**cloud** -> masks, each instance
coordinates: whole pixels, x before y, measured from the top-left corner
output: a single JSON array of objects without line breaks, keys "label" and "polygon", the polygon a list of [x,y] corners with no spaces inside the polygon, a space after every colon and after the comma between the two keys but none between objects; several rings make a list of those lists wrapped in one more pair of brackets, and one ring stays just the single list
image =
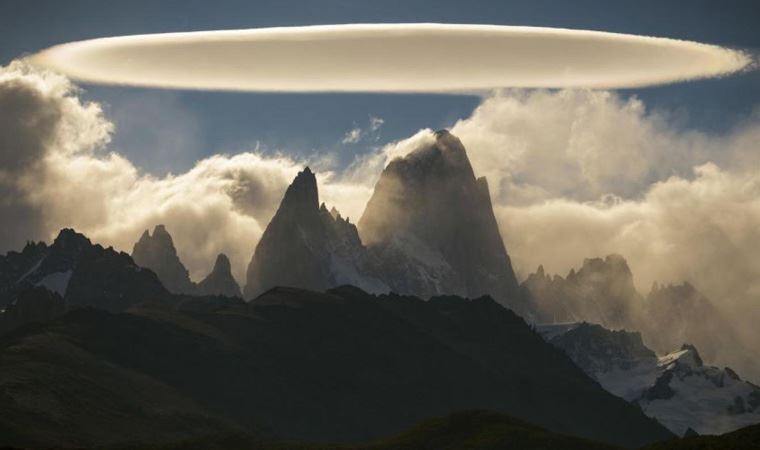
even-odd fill
[{"label": "cloud", "polygon": [[381,128],[385,121],[381,118],[373,116],[370,116],[370,121],[369,128],[371,132],[373,132],[377,131]]},{"label": "cloud", "polygon": [[745,158],[754,154],[753,141],[758,135],[757,120],[751,120],[725,135],[709,135],[695,130],[679,131],[666,113],[647,111],[645,105],[635,97],[625,98],[610,92],[581,90],[547,91],[513,91],[501,92],[484,100],[469,118],[458,121],[452,128],[452,132],[461,138],[468,149],[473,149],[471,159],[476,170],[490,179],[497,198],[511,204],[529,204],[558,197],[565,197],[581,201],[596,200],[607,193],[627,198],[643,194],[652,183],[672,176],[691,177],[693,166],[713,162],[726,168],[750,167]]},{"label": "cloud", "polygon": [[743,52],[687,41],[582,30],[486,25],[423,24],[353,24],[158,34],[105,38],[59,45],[33,56],[34,63],[59,71],[77,80],[96,83],[190,89],[277,91],[456,92],[512,87],[578,87],[611,88],[644,86],[730,74],[750,66],[752,59]]},{"label": "cloud", "polygon": [[355,144],[359,142],[361,138],[361,134],[362,130],[358,127],[352,129],[346,133],[341,141],[344,144]]},{"label": "cloud", "polygon": [[757,255],[757,246],[760,241],[760,171],[740,173],[723,170],[711,162],[693,168],[694,175],[691,180],[675,176],[653,184],[640,199],[618,199],[613,202],[579,202],[567,199],[556,199],[528,206],[496,205],[495,212],[516,270],[524,277],[542,263],[548,273],[558,273],[565,276],[571,267],[578,268],[584,258],[615,253],[622,254],[629,262],[638,290],[646,296],[653,281],[678,283],[688,281],[706,294],[724,316],[730,319],[733,329],[745,343],[746,348],[723,349],[717,360],[710,363],[726,364],[755,379],[760,379],[760,369],[755,358],[744,358],[759,351],[760,334],[756,326],[760,317],[760,259]]},{"label": "cloud", "polygon": [[341,143],[345,145],[353,145],[365,140],[371,139],[372,140],[377,141],[379,138],[378,132],[384,123],[384,119],[370,115],[369,122],[366,129],[363,129],[359,127],[355,127],[347,132],[342,138]]},{"label": "cloud", "polygon": [[[760,117],[754,114],[725,134],[709,134],[693,130],[680,130],[666,113],[648,111],[642,101],[608,92],[576,90],[558,91],[526,91],[508,90],[484,99],[471,116],[455,123],[450,130],[463,141],[477,176],[487,175],[498,222],[519,279],[523,279],[542,263],[547,272],[565,275],[587,258],[617,253],[628,259],[638,290],[646,295],[653,281],[679,283],[687,280],[707,295],[733,323],[751,351],[759,352],[760,333],[755,325],[760,319],[760,258],[756,255],[760,238],[760,169],[758,154],[760,139]],[[354,168],[363,177],[433,138],[431,130],[421,130],[410,138],[387,145],[379,152],[359,159]],[[749,376],[760,377],[758,366],[744,368]]]},{"label": "cloud", "polygon": [[[119,154],[106,150],[114,127],[96,103],[82,103],[74,86],[61,76],[32,69],[21,63],[15,62],[0,70],[0,110],[15,112],[0,116],[0,209],[3,233],[0,239],[0,251],[19,249],[27,239],[52,239],[61,227],[74,227],[97,242],[129,252],[143,230],[164,222],[173,235],[181,258],[196,280],[208,273],[218,252],[225,252],[231,259],[235,276],[243,283],[245,269],[260,235],[276,209],[287,186],[301,167],[313,161],[297,161],[283,155],[265,156],[254,151],[231,156],[215,155],[197,162],[188,172],[158,177],[141,172],[134,164]],[[342,185],[340,179],[329,171],[320,174],[322,198],[330,204],[346,204],[345,213],[356,217],[361,210],[357,200],[369,195],[365,186]]]},{"label": "cloud", "polygon": [[[627,257],[639,289],[646,293],[651,283],[690,281],[714,301],[718,309],[737,324],[737,330],[756,351],[760,336],[754,325],[760,318],[760,262],[756,251],[760,236],[760,168],[756,152],[760,138],[760,116],[751,116],[728,133],[717,135],[676,128],[666,113],[648,111],[641,101],[607,92],[587,91],[503,91],[485,99],[472,115],[451,127],[464,143],[477,174],[488,176],[497,219],[518,275],[524,277],[542,263],[547,271],[564,274],[588,257],[619,253]],[[129,252],[143,230],[164,222],[173,235],[180,255],[196,281],[209,271],[218,251],[231,257],[235,276],[242,282],[245,268],[263,230],[276,209],[288,183],[304,165],[331,167],[330,158],[302,161],[283,155],[264,156],[255,150],[234,155],[215,155],[199,161],[187,172],[159,177],[144,173],[122,155],[108,150],[113,126],[97,104],[80,102],[76,88],[65,78],[15,63],[0,69],[0,110],[16,113],[0,116],[0,215],[2,219],[1,251],[19,248],[26,239],[51,239],[62,226],[74,226],[98,242]],[[336,205],[345,216],[358,219],[382,169],[392,158],[404,155],[434,139],[431,129],[423,129],[408,138],[359,156],[344,170],[318,169],[320,196],[328,205]]]},{"label": "cloud", "polygon": [[692,130],[679,131],[665,112],[649,112],[636,97],[625,98],[610,92],[576,90],[542,91],[503,91],[484,100],[468,118],[458,121],[450,130],[464,142],[477,175],[487,175],[503,232],[517,269],[524,277],[541,263],[552,272],[565,273],[587,257],[619,252],[629,259],[640,289],[646,292],[652,282],[690,280],[715,298],[726,297],[760,300],[760,263],[746,251],[760,235],[760,167],[757,163],[760,117],[752,116],[724,135],[714,135]]},{"label": "cloud", "polygon": [[46,159],[53,149],[63,155],[71,155],[77,150],[87,151],[108,141],[112,128],[110,124],[97,122],[102,112],[97,104],[82,104],[76,97],[65,94],[74,91],[74,87],[63,77],[50,74],[43,75],[18,62],[0,70],[0,110],[7,112],[0,115],[0,217],[4,218],[0,238],[0,246],[7,248],[19,248],[26,240],[46,237],[45,217],[34,195],[45,173]]}]

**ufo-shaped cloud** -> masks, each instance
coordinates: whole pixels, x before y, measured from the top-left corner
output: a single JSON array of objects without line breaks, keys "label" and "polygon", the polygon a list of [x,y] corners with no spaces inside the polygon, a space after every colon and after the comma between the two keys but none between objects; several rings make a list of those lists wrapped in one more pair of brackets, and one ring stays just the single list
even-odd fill
[{"label": "ufo-shaped cloud", "polygon": [[600,88],[620,88],[646,86],[730,74],[748,66],[752,59],[740,51],[688,41],[591,31],[529,27],[438,24],[356,24],[159,34],[103,38],[55,46],[31,57],[33,62],[84,82],[188,89],[305,92],[463,92],[508,87],[554,88],[573,87]]}]

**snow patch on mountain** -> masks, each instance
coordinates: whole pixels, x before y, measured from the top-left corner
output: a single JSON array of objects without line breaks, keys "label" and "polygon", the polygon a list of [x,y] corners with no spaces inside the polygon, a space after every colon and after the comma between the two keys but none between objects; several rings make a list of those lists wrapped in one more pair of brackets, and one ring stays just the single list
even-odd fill
[{"label": "snow patch on mountain", "polygon": [[539,324],[536,329],[547,341],[564,350],[573,361],[590,376],[599,382],[604,389],[641,407],[645,414],[655,418],[677,435],[684,435],[689,428],[700,434],[722,434],[753,424],[760,423],[760,387],[742,379],[731,369],[705,366],[696,348],[686,344],[679,350],[659,356],[644,346],[638,333],[608,330],[600,326],[586,323],[574,324]]},{"label": "snow patch on mountain", "polygon": [[346,285],[350,285],[355,286],[369,293],[376,294],[388,293],[390,289],[387,284],[374,277],[363,274],[358,271],[356,261],[352,259],[339,256],[335,254],[330,254],[330,271],[335,281],[335,286]]},{"label": "snow patch on mountain", "polygon": [[35,285],[38,286],[42,286],[53,292],[57,293],[63,297],[66,293],[73,272],[71,269],[63,272],[58,272],[47,275]]}]

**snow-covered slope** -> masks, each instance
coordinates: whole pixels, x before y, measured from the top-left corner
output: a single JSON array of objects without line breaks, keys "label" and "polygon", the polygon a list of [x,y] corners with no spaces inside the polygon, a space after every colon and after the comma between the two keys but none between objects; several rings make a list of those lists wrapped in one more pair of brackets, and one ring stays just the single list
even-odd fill
[{"label": "snow-covered slope", "polygon": [[659,357],[644,345],[639,334],[623,331],[612,331],[597,325],[583,323],[578,324],[556,324],[538,325],[537,330],[547,341],[564,350],[573,361],[609,392],[639,405],[646,414],[655,418],[676,434],[683,435],[690,429],[700,434],[723,434],[751,424],[760,423],[760,387],[743,380],[731,369],[705,366],[696,348],[685,344],[681,349]]}]

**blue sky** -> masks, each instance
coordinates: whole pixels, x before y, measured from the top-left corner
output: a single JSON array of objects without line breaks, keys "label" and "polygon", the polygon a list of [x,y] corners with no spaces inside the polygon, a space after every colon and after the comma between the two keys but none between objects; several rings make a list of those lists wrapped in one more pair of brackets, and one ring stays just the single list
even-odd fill
[{"label": "blue sky", "polygon": [[[479,23],[567,27],[650,35],[700,41],[758,52],[760,45],[760,6],[751,1],[670,1],[434,1],[234,1],[131,1],[127,2],[6,0],[0,22],[0,64],[6,64],[14,58],[62,42],[113,35],[312,24],[406,22]],[[409,136],[423,127],[442,128],[468,115],[481,99],[475,97],[447,95],[311,94],[193,92],[84,85],[86,98],[104,103],[109,118],[115,122],[114,147],[144,170],[151,173],[182,172],[203,156],[219,152],[233,153],[253,148],[258,142],[264,151],[283,150],[297,157],[335,151],[343,164],[372,146]],[[663,109],[678,117],[677,126],[719,133],[727,131],[753,112],[760,99],[760,74],[753,72],[724,79],[696,81],[670,86],[624,91],[622,95],[637,95],[651,109]],[[366,127],[372,116],[385,120],[375,139],[354,145],[340,143],[343,135],[354,127]]]}]

